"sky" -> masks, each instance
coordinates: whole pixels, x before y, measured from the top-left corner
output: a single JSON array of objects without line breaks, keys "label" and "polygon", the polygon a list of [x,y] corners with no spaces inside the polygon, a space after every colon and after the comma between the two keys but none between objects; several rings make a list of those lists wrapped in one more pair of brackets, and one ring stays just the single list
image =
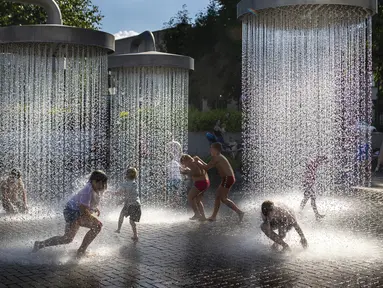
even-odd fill
[{"label": "sky", "polygon": [[179,10],[182,10],[183,4],[186,4],[191,18],[201,11],[205,10],[210,1],[211,0],[92,0],[92,4],[99,6],[101,12],[104,16],[102,23],[102,31],[114,34],[118,38],[133,36],[147,30],[152,31],[161,30],[165,23],[169,21],[171,17],[175,16]]}]

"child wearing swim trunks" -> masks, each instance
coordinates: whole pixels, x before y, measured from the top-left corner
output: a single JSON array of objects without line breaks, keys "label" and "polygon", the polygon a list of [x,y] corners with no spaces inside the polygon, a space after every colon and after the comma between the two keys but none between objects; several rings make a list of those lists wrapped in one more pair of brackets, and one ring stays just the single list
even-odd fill
[{"label": "child wearing swim trunks", "polygon": [[77,252],[77,256],[82,256],[85,252],[87,248],[100,232],[102,228],[102,223],[95,217],[91,214],[96,213],[98,217],[100,214],[98,207],[102,193],[106,190],[108,178],[104,172],[97,170],[91,173],[91,175],[88,182],[83,189],[73,196],[67,203],[63,212],[66,224],[65,228],[65,232],[63,236],[56,236],[43,241],[36,241],[32,252],[36,252],[40,249],[50,246],[55,246],[64,244],[68,244],[72,242],[80,227],[85,227],[90,229],[86,234],[80,247]]},{"label": "child wearing swim trunks", "polygon": [[132,240],[137,241],[138,239],[136,224],[136,222],[139,222],[141,217],[141,206],[139,197],[137,184],[136,181],[138,172],[136,168],[131,167],[127,169],[125,179],[126,177],[126,181],[121,184],[116,194],[123,195],[125,196],[124,206],[121,211],[119,218],[118,224],[118,228],[115,232],[119,234],[124,220],[124,218],[129,216],[130,224],[132,228],[133,234]]},{"label": "child wearing swim trunks", "polygon": [[205,221],[206,219],[204,208],[202,201],[202,198],[205,191],[210,187],[210,183],[208,175],[206,171],[200,167],[197,163],[198,159],[186,154],[181,157],[180,162],[188,171],[192,178],[194,183],[188,194],[188,200],[194,212],[194,216],[189,219],[192,220],[196,220]]},{"label": "child wearing swim trunks", "polygon": [[213,212],[212,216],[207,219],[210,221],[215,221],[220,207],[221,202],[237,213],[240,222],[242,221],[244,216],[244,212],[240,210],[234,202],[227,198],[229,192],[232,186],[235,182],[234,172],[231,165],[227,159],[222,153],[222,144],[217,142],[211,145],[210,152],[212,157],[211,161],[207,164],[198,157],[196,157],[198,165],[207,171],[208,170],[215,167],[222,178],[221,183],[217,190],[216,195]]}]

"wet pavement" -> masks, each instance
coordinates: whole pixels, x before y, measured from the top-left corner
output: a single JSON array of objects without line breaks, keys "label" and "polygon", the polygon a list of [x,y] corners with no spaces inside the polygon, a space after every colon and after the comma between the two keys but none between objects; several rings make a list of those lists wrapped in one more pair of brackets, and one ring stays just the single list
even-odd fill
[{"label": "wet pavement", "polygon": [[[32,215],[10,217],[0,213],[0,287],[378,287],[383,286],[383,224],[381,220],[383,215],[383,180],[376,177],[373,189],[360,189],[349,196],[318,196],[319,211],[327,215],[322,222],[315,222],[309,203],[302,214],[296,213],[310,246],[306,251],[300,246],[297,234],[292,230],[286,239],[293,251],[288,254],[272,252],[269,248],[271,243],[260,231],[259,207],[264,198],[255,196],[250,199],[234,192],[234,196],[246,213],[243,224],[238,224],[238,217],[223,206],[216,223],[203,223],[188,221],[191,212],[153,209],[143,206],[143,216],[138,228],[140,240],[135,244],[130,238],[132,234],[127,220],[124,224],[121,234],[115,234],[119,209],[105,208],[100,218],[104,225],[102,232],[91,245],[88,254],[78,261],[74,256],[86,230],[81,228],[73,243],[63,246],[46,248],[35,254],[30,253],[34,241],[62,234],[64,225],[60,209],[54,212],[34,209]],[[297,211],[302,194],[292,192],[283,196],[270,196],[272,200],[283,202]],[[210,191],[205,200],[209,215],[212,201]]]}]

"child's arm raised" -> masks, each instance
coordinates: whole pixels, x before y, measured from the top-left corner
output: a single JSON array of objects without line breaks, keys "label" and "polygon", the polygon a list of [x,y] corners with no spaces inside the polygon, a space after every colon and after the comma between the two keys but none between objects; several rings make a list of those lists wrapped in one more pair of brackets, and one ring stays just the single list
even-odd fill
[{"label": "child's arm raised", "polygon": [[195,162],[201,162],[202,164],[207,165],[206,162],[205,162],[198,156],[194,156],[193,159],[197,161]]},{"label": "child's arm raised", "polygon": [[212,157],[212,158],[208,164],[207,164],[201,160],[198,160],[197,163],[198,166],[207,171],[208,170],[214,167],[217,163],[217,159],[214,157]]}]

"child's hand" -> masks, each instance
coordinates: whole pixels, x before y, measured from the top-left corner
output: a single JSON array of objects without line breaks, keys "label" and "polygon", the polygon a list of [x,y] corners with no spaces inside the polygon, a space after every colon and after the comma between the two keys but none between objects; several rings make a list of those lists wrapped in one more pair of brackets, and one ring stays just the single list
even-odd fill
[{"label": "child's hand", "polygon": [[307,240],[304,238],[302,238],[300,242],[302,243],[300,244],[304,247],[302,248],[307,248],[308,246]]}]

